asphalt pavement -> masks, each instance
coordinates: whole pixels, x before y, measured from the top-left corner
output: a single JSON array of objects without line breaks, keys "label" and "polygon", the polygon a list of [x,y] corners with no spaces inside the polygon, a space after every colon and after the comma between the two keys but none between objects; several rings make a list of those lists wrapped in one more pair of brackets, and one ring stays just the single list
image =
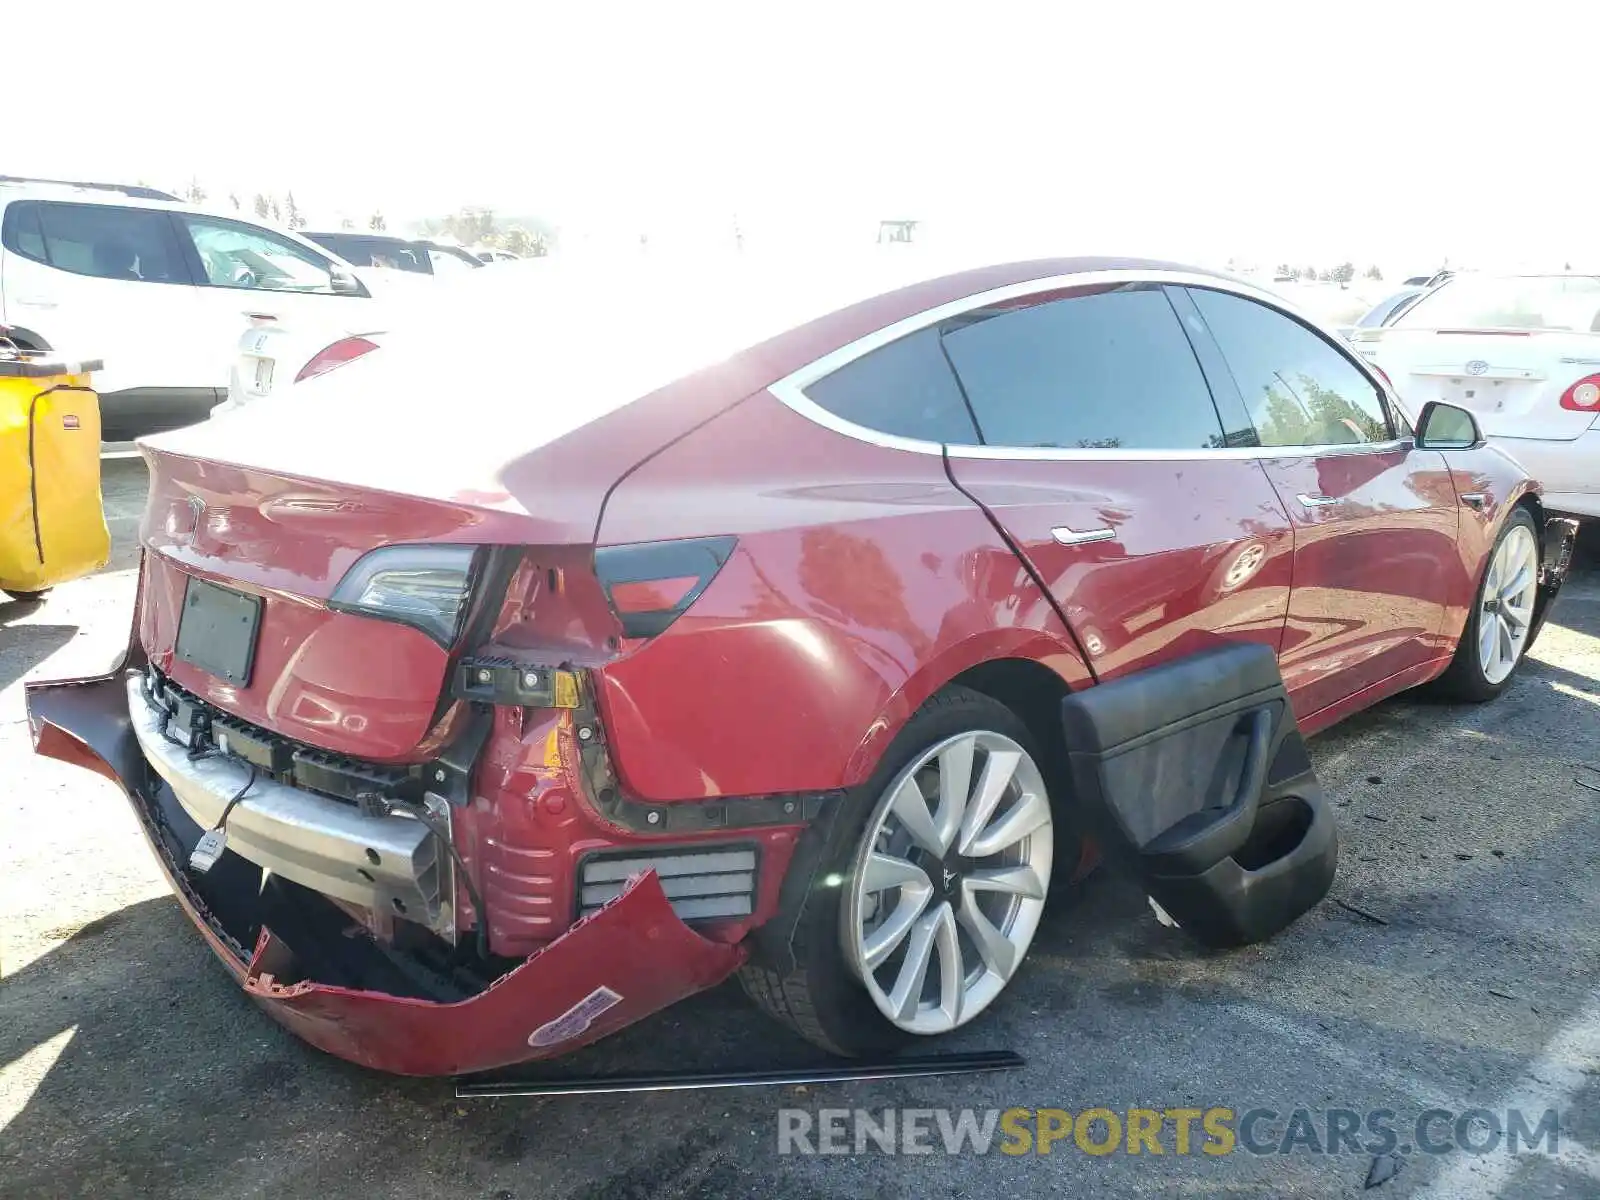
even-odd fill
[{"label": "asphalt pavement", "polygon": [[[381,1077],[317,1053],[277,1027],[242,996],[171,898],[120,795],[106,780],[30,755],[20,680],[104,670],[128,634],[144,469],[136,458],[106,462],[106,499],[117,547],[110,568],[33,606],[0,604],[0,1172],[0,1197],[474,1197],[492,1200],[595,1197],[1348,1196],[1389,1172],[1377,1196],[1600,1197],[1600,575],[1591,544],[1530,661],[1508,694],[1486,707],[1447,706],[1409,695],[1386,703],[1311,741],[1315,767],[1336,807],[1343,852],[1331,899],[1264,946],[1216,955],[1157,922],[1138,890],[1110,871],[1055,893],[1025,970],[993,1009],[947,1048],[1019,1050],[1027,1067],[1005,1075],[761,1089],[522,1100],[456,1100],[449,1083]],[[827,1127],[821,1110],[973,1110],[1010,1109],[1227,1109],[1276,1111],[1228,1154],[1177,1153],[1169,1123],[1162,1152],[1090,1154],[1068,1135],[1045,1153],[970,1153],[907,1153],[779,1154],[780,1108],[815,1132]],[[559,1065],[571,1073],[813,1062],[811,1051],[752,1010],[733,986],[693,999]],[[1411,1138],[1417,1114],[1438,1108],[1435,1136],[1449,1144],[1455,1114],[1480,1145],[1487,1114],[1526,1113],[1531,1127],[1546,1107],[1562,1112],[1558,1154],[1424,1153]],[[1330,1110],[1394,1113],[1395,1151],[1375,1156],[1368,1136],[1325,1153]],[[1306,1108],[1313,1128],[1289,1136],[1295,1109]]]}]

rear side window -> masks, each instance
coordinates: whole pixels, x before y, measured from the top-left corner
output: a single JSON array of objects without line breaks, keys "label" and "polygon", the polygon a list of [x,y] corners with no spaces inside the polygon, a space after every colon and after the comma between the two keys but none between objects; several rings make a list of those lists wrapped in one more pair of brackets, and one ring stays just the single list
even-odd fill
[{"label": "rear side window", "polygon": [[1221,351],[1239,387],[1262,446],[1273,447],[1342,445],[1387,441],[1393,436],[1385,407],[1376,388],[1356,366],[1320,336],[1283,313],[1234,294],[1190,288],[1192,296]]},{"label": "rear side window", "polygon": [[860,426],[903,438],[971,445],[979,441],[957,383],[939,345],[939,330],[929,327],[896,340],[849,363],[805,388],[806,396],[827,411]]},{"label": "rear side window", "polygon": [[1101,290],[1085,289],[1040,303],[975,310],[945,323],[943,341],[986,444],[1015,447],[1165,449],[1216,448],[1225,444],[1221,420],[1188,339],[1163,291],[1152,288],[1114,288]]},{"label": "rear side window", "polygon": [[[173,283],[190,283],[168,213],[162,211],[97,205],[39,201],[13,205],[7,214],[7,231],[10,236],[16,216],[15,245],[8,235],[7,247],[62,270],[81,275],[131,281]],[[33,210],[16,215],[16,209]]]},{"label": "rear side window", "polygon": [[432,263],[423,247],[397,239],[335,234],[312,234],[307,237],[355,266],[370,266],[432,274]]}]

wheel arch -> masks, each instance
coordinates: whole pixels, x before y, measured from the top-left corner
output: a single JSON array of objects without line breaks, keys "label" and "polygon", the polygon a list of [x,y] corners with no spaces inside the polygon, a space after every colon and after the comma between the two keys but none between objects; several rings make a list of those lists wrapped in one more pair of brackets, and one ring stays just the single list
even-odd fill
[{"label": "wheel arch", "polygon": [[988,629],[954,645],[910,675],[881,708],[846,765],[846,786],[854,786],[871,776],[883,754],[918,709],[931,697],[951,685],[963,686],[996,699],[1014,711],[1043,746],[1061,742],[1055,717],[1046,713],[1071,691],[1092,684],[1093,678],[1066,630],[1011,629]]},{"label": "wheel arch", "polygon": [[48,340],[33,330],[20,326],[8,326],[0,325],[0,335],[16,343],[22,349],[49,353],[53,348]]}]

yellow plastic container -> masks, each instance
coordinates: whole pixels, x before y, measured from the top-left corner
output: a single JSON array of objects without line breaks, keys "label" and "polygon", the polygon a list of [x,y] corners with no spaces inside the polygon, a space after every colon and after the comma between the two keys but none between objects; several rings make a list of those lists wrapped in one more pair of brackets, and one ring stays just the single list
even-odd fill
[{"label": "yellow plastic container", "polygon": [[91,373],[102,366],[99,361],[67,362],[51,354],[0,354],[0,589],[19,597],[34,594],[102,567],[109,560],[110,544],[100,489],[100,417],[98,397],[90,385]]}]

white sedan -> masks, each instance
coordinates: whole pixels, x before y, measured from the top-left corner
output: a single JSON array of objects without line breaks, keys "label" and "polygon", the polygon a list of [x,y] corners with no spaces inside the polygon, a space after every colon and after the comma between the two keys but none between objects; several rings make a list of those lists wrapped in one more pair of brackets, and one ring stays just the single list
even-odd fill
[{"label": "white sedan", "polygon": [[333,319],[290,321],[266,312],[244,314],[248,323],[238,340],[226,399],[211,410],[213,419],[280,394],[291,385],[317,377],[381,347],[388,333],[401,328],[442,329],[447,323],[458,330],[464,322],[445,318],[459,310],[472,311],[474,306],[511,302],[525,278],[544,269],[545,258],[520,260],[503,271],[487,272],[467,270],[438,277],[391,270],[369,270],[366,278],[383,277],[383,290],[375,293],[373,303]]},{"label": "white sedan", "polygon": [[1579,275],[1508,275],[1468,274],[1455,277],[1421,297],[1388,326],[1356,329],[1350,337],[1356,350],[1385,373],[1410,410],[1417,411],[1431,399],[1471,408],[1487,435],[1545,485],[1544,503],[1550,511],[1583,517],[1600,517],[1600,288],[1600,277]]}]

